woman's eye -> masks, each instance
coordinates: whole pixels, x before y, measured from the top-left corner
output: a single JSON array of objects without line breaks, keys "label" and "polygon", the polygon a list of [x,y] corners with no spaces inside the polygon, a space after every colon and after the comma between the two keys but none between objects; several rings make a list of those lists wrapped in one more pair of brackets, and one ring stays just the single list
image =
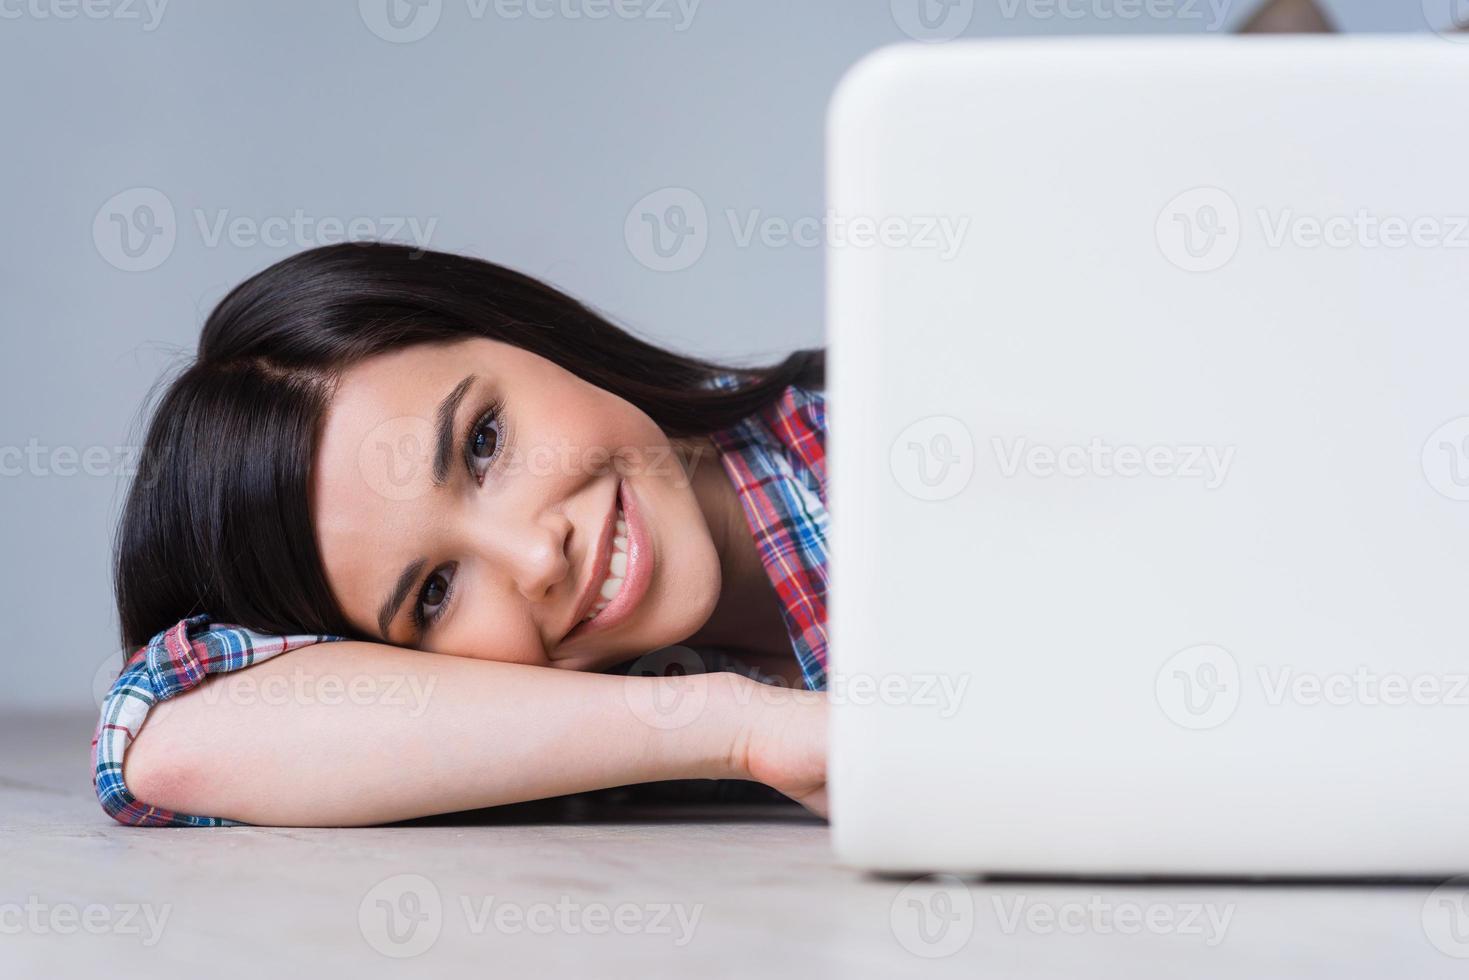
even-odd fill
[{"label": "woman's eye", "polygon": [[449,581],[443,573],[435,572],[428,578],[423,587],[420,598],[420,607],[422,619],[431,621],[447,596],[449,585]]},{"label": "woman's eye", "polygon": [[478,424],[472,436],[471,449],[472,455],[480,459],[486,459],[492,456],[497,444],[498,437],[493,420]]},{"label": "woman's eye", "polygon": [[469,432],[465,448],[467,462],[476,479],[482,479],[485,470],[494,459],[500,447],[501,435],[501,424],[497,408],[493,408],[484,413]]}]

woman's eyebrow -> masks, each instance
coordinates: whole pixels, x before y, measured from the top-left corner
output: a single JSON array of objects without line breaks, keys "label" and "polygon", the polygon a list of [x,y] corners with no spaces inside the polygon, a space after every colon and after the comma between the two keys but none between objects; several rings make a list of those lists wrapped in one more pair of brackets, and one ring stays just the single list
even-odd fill
[{"label": "woman's eyebrow", "polygon": [[436,444],[433,465],[433,482],[437,485],[443,485],[447,479],[454,443],[454,419],[459,406],[469,389],[476,380],[476,376],[472,375],[466,377],[441,400],[436,412],[437,423]]},{"label": "woman's eyebrow", "polygon": [[391,642],[388,637],[388,628],[395,616],[397,610],[414,586],[426,563],[426,559],[420,557],[404,568],[387,598],[381,606],[378,615],[378,623],[381,636],[385,642]]}]

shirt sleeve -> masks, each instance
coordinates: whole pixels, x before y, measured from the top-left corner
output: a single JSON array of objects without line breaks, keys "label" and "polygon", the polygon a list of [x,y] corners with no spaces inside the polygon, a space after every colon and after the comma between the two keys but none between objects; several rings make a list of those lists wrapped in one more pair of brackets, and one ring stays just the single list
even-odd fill
[{"label": "shirt sleeve", "polygon": [[123,762],[128,746],[142,728],[153,705],[199,686],[209,675],[242,669],[303,646],[343,639],[332,635],[279,635],[258,633],[238,626],[213,623],[206,613],[185,619],[158,634],[130,657],[102,701],[100,718],[92,742],[94,788],[104,812],[122,824],[137,826],[227,826],[241,823],[221,818],[181,813],[150,805],[131,795],[123,780]]}]

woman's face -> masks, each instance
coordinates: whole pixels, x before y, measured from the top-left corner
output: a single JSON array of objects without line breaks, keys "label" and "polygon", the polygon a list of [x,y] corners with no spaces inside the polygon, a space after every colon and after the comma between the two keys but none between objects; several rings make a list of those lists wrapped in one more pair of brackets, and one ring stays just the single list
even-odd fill
[{"label": "woman's face", "polygon": [[[718,555],[686,467],[661,429],[642,410],[539,356],[497,341],[474,339],[443,345],[419,345],[367,360],[344,373],[328,410],[313,472],[311,508],[328,582],[350,622],[360,631],[389,643],[460,656],[594,670],[682,640],[695,632],[713,612],[722,586]],[[584,625],[585,613],[606,609]]]}]

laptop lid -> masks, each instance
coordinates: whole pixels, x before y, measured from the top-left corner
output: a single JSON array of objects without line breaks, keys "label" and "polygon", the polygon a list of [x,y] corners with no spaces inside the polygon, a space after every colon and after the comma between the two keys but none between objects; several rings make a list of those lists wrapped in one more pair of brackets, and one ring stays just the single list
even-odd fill
[{"label": "laptop lid", "polygon": [[829,116],[829,301],[832,504],[832,804],[836,850],[849,863],[873,869],[1192,874],[1435,873],[1469,869],[1469,781],[1463,760],[1469,739],[1469,231],[1469,128],[1453,97],[1469,85],[1469,47],[1431,38],[1373,38],[1006,41],[889,48],[866,59],[840,85]]}]

